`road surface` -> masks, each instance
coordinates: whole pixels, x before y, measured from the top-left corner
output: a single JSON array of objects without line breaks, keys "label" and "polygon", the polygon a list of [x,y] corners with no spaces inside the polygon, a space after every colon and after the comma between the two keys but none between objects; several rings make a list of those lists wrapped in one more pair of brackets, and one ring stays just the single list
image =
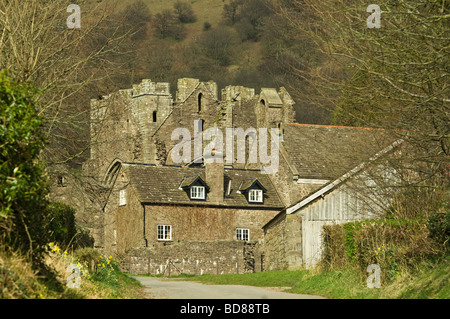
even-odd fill
[{"label": "road surface", "polygon": [[132,276],[136,279],[140,281],[145,288],[145,291],[149,298],[154,299],[323,299],[323,297],[311,295],[305,295],[281,292],[282,288],[267,288],[250,286],[234,285],[208,285],[194,282],[170,279],[150,277]]}]

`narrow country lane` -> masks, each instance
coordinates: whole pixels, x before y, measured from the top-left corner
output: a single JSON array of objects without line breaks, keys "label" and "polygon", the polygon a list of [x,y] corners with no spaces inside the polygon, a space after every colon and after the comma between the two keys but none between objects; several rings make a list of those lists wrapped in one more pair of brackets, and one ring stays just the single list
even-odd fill
[{"label": "narrow country lane", "polygon": [[154,299],[324,299],[323,297],[311,295],[306,295],[281,292],[271,288],[237,285],[210,285],[187,281],[160,278],[150,277],[132,276],[142,283],[149,298]]}]

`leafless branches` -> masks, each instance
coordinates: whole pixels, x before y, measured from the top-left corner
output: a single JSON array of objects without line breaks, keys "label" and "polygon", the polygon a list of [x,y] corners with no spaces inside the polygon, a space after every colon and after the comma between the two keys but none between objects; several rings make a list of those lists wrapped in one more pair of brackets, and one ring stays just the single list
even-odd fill
[{"label": "leafless branches", "polygon": [[82,133],[87,131],[89,108],[88,99],[82,100],[84,104],[80,105],[80,96],[87,95],[89,87],[108,76],[104,69],[111,66],[107,55],[117,51],[119,44],[126,38],[127,34],[118,34],[120,23],[108,30],[108,38],[93,47],[92,42],[97,40],[104,31],[105,24],[112,15],[113,2],[107,6],[85,2],[80,3],[82,10],[82,29],[69,29],[66,24],[67,16],[67,6],[60,1],[18,0],[0,0],[0,68],[10,69],[17,80],[33,82],[42,92],[39,98],[39,113],[46,121],[46,134],[49,144],[43,155],[48,163],[66,162],[80,155],[87,148],[86,139]]},{"label": "leafless branches", "polygon": [[448,185],[450,148],[449,77],[450,66],[449,59],[450,40],[449,33],[449,2],[442,0],[382,0],[375,2],[381,9],[381,28],[371,28],[367,27],[367,1],[332,1],[296,0],[278,8],[278,14],[286,20],[291,28],[316,45],[320,53],[326,56],[331,68],[326,68],[323,64],[316,68],[296,68],[294,63],[290,71],[309,82],[315,91],[312,97],[316,103],[333,110],[333,124],[382,128],[388,131],[391,137],[405,139],[405,146],[391,157],[388,164],[395,166],[397,172],[403,172],[402,180],[414,188],[424,187],[433,189],[438,185]]}]

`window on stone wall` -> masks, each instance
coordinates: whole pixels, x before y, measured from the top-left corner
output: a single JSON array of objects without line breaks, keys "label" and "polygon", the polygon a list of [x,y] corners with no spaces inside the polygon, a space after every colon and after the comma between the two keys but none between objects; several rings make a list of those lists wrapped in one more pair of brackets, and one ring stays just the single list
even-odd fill
[{"label": "window on stone wall", "polygon": [[237,240],[248,241],[250,240],[250,235],[249,237],[250,230],[245,228],[236,228],[236,238]]},{"label": "window on stone wall", "polygon": [[202,110],[202,104],[203,94],[201,93],[199,93],[198,98],[198,112],[201,112]]},{"label": "window on stone wall", "polygon": [[119,206],[123,206],[126,205],[126,191],[127,190],[123,189],[119,191]]},{"label": "window on stone wall", "polygon": [[171,240],[171,225],[157,225],[157,238],[158,240],[167,241]]}]

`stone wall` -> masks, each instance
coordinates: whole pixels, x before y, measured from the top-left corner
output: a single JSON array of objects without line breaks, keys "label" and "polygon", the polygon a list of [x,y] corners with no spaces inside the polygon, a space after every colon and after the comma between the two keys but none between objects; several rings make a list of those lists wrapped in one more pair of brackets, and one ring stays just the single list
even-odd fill
[{"label": "stone wall", "polygon": [[279,220],[274,222],[271,226],[267,228],[265,232],[264,243],[264,271],[283,270],[287,269],[286,253],[285,248],[285,232],[286,218],[280,218]]},{"label": "stone wall", "polygon": [[[198,207],[159,205],[145,205],[145,232],[148,245],[161,245],[162,243],[157,240],[157,225],[171,225],[172,229],[172,240],[177,241],[196,240],[200,241],[219,240],[231,240],[236,239],[236,228],[248,228],[250,231],[250,241],[258,241],[263,239],[263,235],[262,226],[266,223],[279,212],[275,210],[239,209],[218,207]],[[122,219],[127,219],[126,215],[122,215]]]},{"label": "stone wall", "polygon": [[303,255],[302,246],[303,242],[302,231],[302,216],[298,215],[290,214],[292,215],[286,215],[285,240],[286,258],[288,265],[288,270],[297,269],[303,267]]},{"label": "stone wall", "polygon": [[134,274],[162,274],[165,276],[182,274],[190,274],[201,275],[207,273],[211,274],[240,273],[261,271],[260,256],[257,244],[238,241],[185,241],[183,242],[173,242],[165,245],[146,248],[138,248],[129,250],[121,259],[122,270]]},{"label": "stone wall", "polygon": [[270,224],[265,226],[264,249],[264,270],[268,271],[275,270],[297,269],[302,267],[302,218],[298,215],[286,215],[284,214],[273,220]]}]

